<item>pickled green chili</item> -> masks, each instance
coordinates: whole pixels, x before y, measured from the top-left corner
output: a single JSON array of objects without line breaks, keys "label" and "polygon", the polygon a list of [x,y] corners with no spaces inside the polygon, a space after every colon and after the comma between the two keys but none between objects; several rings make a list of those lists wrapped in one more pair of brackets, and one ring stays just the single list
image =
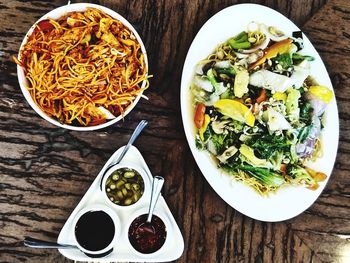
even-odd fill
[{"label": "pickled green chili", "polygon": [[130,168],[122,168],[113,172],[108,178],[106,182],[105,190],[108,197],[115,204],[123,206],[127,206],[136,203],[140,199],[144,192],[144,182],[141,175],[135,170]]}]

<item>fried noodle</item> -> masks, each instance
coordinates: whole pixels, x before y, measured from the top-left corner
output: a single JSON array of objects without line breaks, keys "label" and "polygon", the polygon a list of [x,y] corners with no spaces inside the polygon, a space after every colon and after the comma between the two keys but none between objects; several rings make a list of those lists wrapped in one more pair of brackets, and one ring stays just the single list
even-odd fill
[{"label": "fried noodle", "polygon": [[144,89],[148,87],[147,67],[139,42],[131,31],[118,20],[111,17],[98,9],[89,8],[83,12],[71,12],[56,21],[51,19],[40,21],[20,52],[20,59],[13,58],[24,70],[26,78],[29,83],[28,89],[34,101],[46,114],[62,123],[78,126],[93,126],[106,122],[111,116],[108,111],[115,116],[123,115],[126,109]]}]

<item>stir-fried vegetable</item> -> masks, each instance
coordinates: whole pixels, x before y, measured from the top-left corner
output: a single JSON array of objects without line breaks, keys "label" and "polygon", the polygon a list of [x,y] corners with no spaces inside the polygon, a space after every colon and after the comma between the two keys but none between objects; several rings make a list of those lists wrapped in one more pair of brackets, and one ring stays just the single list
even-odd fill
[{"label": "stir-fried vegetable", "polygon": [[219,166],[238,180],[245,182],[262,194],[268,193],[286,185],[302,185],[315,190],[318,186],[318,182],[323,181],[327,176],[323,173],[315,171],[307,167],[307,161],[316,158],[320,153],[321,119],[327,105],[332,100],[333,94],[329,88],[317,84],[310,76],[310,67],[314,58],[301,53],[303,45],[301,38],[288,37],[281,31],[276,28],[255,23],[249,25],[248,29],[229,39],[219,47],[196,67],[191,90],[195,107],[194,122],[197,129],[196,145],[200,149],[206,150],[215,157]]},{"label": "stir-fried vegetable", "polygon": [[259,66],[263,64],[267,59],[270,59],[276,57],[277,55],[286,53],[290,50],[292,43],[292,39],[288,38],[286,39],[276,43],[269,47],[264,51],[264,56],[258,60],[258,61],[253,64],[249,66],[249,69],[254,69]]},{"label": "stir-fried vegetable", "polygon": [[248,35],[247,33],[243,31],[235,37],[232,38],[228,40],[228,44],[234,49],[246,49],[251,47],[251,43],[248,40]]},{"label": "stir-fried vegetable", "polygon": [[205,105],[201,103],[198,103],[196,109],[194,119],[195,124],[198,129],[202,128],[203,124],[204,124],[205,116]]}]

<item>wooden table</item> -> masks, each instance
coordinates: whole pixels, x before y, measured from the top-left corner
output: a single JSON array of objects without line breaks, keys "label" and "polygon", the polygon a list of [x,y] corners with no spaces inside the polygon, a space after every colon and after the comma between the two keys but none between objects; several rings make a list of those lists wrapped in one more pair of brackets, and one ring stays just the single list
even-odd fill
[{"label": "wooden table", "polygon": [[333,174],[323,193],[313,206],[297,217],[281,223],[263,223],[244,216],[226,204],[210,187],[199,170],[192,156],[184,135],[180,113],[179,93],[182,66],[191,41],[204,22],[221,9],[241,1],[150,1],[108,0],[95,2],[116,10],[134,24],[144,40],[150,61],[151,87],[145,92],[150,101],[142,100],[125,120],[105,130],[92,132],[74,132],[55,127],[42,119],[32,110],[23,97],[17,81],[16,68],[10,56],[16,55],[23,37],[32,24],[45,13],[68,2],[64,0],[8,1],[0,0],[0,83],[1,87],[0,102],[0,262],[71,262],[54,250],[24,248],[22,242],[24,236],[55,240],[65,221],[104,164],[115,150],[125,144],[134,128],[141,119],[147,119],[149,124],[136,144],[144,156],[154,175],[163,175],[166,180],[163,194],[181,229],[185,240],[185,250],[178,262],[350,262],[350,180],[349,176],[350,149],[350,2],[346,0],[302,0],[284,1],[280,0],[250,1],[264,4],[279,11],[294,21],[308,35],[323,58],[334,85],[339,109],[340,125],[340,144]]}]

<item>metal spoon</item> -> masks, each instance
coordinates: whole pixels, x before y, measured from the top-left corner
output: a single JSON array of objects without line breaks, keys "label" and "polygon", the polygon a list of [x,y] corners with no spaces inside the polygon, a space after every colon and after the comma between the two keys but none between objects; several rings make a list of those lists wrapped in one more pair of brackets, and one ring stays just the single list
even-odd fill
[{"label": "metal spoon", "polygon": [[[80,249],[76,246],[75,245],[61,244],[58,243],[41,240],[29,237],[25,237],[24,244],[26,246],[31,248],[50,249],[75,249],[79,250]],[[92,258],[101,258],[109,254],[113,251],[113,248],[112,248],[108,251],[104,252],[100,254],[93,254],[87,253],[82,251],[83,253]]]},{"label": "metal spoon", "polygon": [[135,129],[129,140],[127,144],[124,148],[122,152],[117,159],[117,160],[108,166],[103,173],[102,178],[101,176],[100,186],[101,192],[102,190],[102,185],[103,179],[105,175],[111,168],[120,163],[120,162],[123,158],[131,146],[135,141],[137,139],[141,132],[145,127],[148,123],[146,120],[142,120]]},{"label": "metal spoon", "polygon": [[152,219],[152,216],[157,202],[160,195],[160,193],[164,183],[164,178],[160,176],[155,176],[153,180],[151,196],[151,198],[148,212],[148,216],[146,221],[147,223],[151,223]]},{"label": "metal spoon", "polygon": [[143,236],[145,232],[153,235],[156,234],[155,228],[154,227],[151,223],[154,210],[157,202],[160,195],[161,190],[164,183],[164,178],[160,176],[155,176],[153,180],[151,196],[151,198],[148,213],[147,220],[139,225],[135,231],[136,235]]},{"label": "metal spoon", "polygon": [[24,241],[24,245],[28,247],[35,248],[47,248],[66,249],[78,249],[78,247],[74,245],[64,244],[60,244],[58,243],[41,240],[29,237],[25,237]]}]

